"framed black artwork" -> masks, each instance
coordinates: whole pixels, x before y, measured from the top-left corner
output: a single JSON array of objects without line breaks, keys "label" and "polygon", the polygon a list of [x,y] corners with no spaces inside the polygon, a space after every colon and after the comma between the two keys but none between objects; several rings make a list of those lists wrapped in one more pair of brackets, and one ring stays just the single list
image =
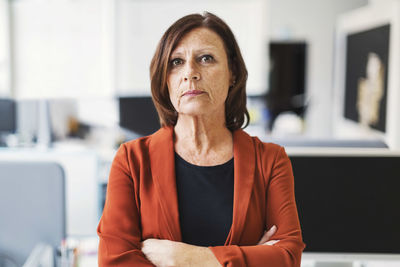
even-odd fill
[{"label": "framed black artwork", "polygon": [[394,1],[389,3],[374,3],[342,15],[338,19],[336,25],[333,94],[334,98],[333,119],[334,138],[359,139],[378,139],[383,141],[392,149],[400,149],[400,78],[398,74],[400,70],[400,2]]},{"label": "framed black artwork", "polygon": [[390,23],[382,26],[364,31],[350,34],[347,36],[346,63],[345,94],[344,116],[348,119],[355,121],[382,132],[386,132],[387,83],[388,71],[390,28]]}]

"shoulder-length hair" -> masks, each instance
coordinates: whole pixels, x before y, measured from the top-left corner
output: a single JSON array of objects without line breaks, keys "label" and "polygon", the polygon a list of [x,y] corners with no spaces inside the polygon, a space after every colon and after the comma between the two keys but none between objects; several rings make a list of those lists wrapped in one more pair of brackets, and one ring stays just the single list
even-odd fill
[{"label": "shoulder-length hair", "polygon": [[182,17],[169,27],[160,40],[150,65],[150,73],[152,97],[160,119],[161,126],[173,126],[176,124],[178,115],[170,100],[167,82],[167,75],[168,77],[170,55],[184,36],[193,29],[203,27],[211,30],[220,36],[223,42],[225,50],[227,54],[229,68],[234,78],[234,84],[229,89],[228,95],[225,104],[225,123],[227,128],[232,131],[236,130],[242,127],[245,128],[249,122],[249,114],[246,107],[246,92],[247,70],[238,45],[236,40],[230,28],[225,22],[215,15],[204,11],[203,15],[199,14],[192,14]]}]

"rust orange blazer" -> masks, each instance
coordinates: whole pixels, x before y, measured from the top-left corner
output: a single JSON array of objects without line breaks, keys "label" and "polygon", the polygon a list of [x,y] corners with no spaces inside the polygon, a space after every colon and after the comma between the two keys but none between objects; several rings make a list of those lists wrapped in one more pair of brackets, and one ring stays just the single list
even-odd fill
[{"label": "rust orange blazer", "polygon": [[[283,148],[274,144],[261,142],[258,138],[250,136],[242,130],[237,130],[233,133],[234,153],[234,188],[233,221],[224,246],[210,247],[212,251],[222,266],[300,266],[301,255],[304,248],[294,195],[294,181],[290,162]],[[105,207],[98,228],[98,234],[100,238],[99,251],[99,266],[153,266],[145,257],[141,250],[141,242],[149,238],[166,239],[181,242],[174,163],[173,127],[164,127],[152,135],[128,142],[120,146],[111,167]],[[265,231],[273,225],[279,227],[273,238],[281,241],[272,246],[264,245],[256,245]]]}]

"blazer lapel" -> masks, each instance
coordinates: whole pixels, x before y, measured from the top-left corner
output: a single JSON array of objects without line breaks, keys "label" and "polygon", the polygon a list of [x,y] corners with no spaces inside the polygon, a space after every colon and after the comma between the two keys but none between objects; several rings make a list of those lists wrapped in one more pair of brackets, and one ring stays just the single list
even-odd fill
[{"label": "blazer lapel", "polygon": [[231,229],[226,241],[225,245],[239,244],[244,226],[253,186],[254,182],[255,162],[255,150],[252,138],[241,129],[233,132],[234,158],[234,192],[233,215],[233,219]]},{"label": "blazer lapel", "polygon": [[175,172],[175,170],[173,136],[173,127],[164,127],[152,135],[149,145],[151,171],[158,196],[153,196],[158,198],[166,223],[169,239],[173,241],[181,241],[182,238],[180,229],[178,205]]}]

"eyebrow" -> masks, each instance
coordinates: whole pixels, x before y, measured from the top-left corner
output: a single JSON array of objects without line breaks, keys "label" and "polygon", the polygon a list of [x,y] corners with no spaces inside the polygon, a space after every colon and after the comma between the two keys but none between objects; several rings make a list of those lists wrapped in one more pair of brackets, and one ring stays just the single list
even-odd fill
[{"label": "eyebrow", "polygon": [[[196,53],[211,52],[211,51],[216,49],[216,47],[214,46],[209,46],[196,50],[193,51]],[[176,52],[172,52],[171,55],[171,56],[175,56],[185,54],[179,51]]]}]

